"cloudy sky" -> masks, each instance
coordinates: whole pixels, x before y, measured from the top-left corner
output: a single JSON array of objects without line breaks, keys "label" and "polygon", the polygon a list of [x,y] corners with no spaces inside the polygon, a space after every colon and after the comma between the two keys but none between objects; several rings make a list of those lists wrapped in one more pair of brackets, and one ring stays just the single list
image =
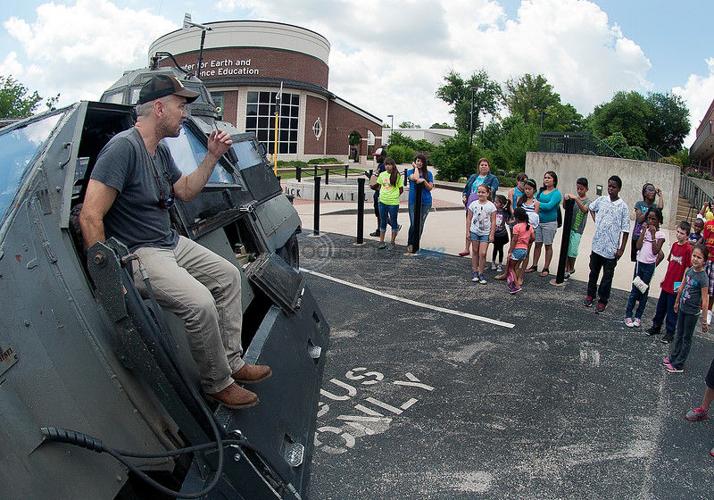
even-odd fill
[{"label": "cloudy sky", "polygon": [[229,19],[258,19],[292,23],[317,31],[330,39],[330,91],[386,120],[386,114],[394,114],[396,123],[407,120],[427,126],[435,122],[453,122],[446,105],[433,97],[445,73],[452,69],[466,76],[481,67],[499,82],[527,73],[543,73],[565,100],[585,114],[619,90],[658,91],[680,93],[689,105],[693,127],[698,124],[714,96],[714,47],[708,44],[709,23],[714,13],[714,2],[706,0],[440,0],[327,0],[219,0],[212,2],[193,0],[75,0],[69,1],[3,0],[0,5],[0,74],[10,74],[44,96],[61,93],[61,104],[81,99],[95,99],[127,69],[146,66],[148,45],[158,36],[180,27],[185,11],[198,23]]}]

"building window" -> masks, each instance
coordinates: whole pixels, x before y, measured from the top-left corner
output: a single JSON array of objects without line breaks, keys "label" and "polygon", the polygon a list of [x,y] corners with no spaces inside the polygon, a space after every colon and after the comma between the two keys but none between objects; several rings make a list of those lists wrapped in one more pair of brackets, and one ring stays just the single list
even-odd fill
[{"label": "building window", "polygon": [[224,105],[224,92],[211,92],[211,96],[217,109],[218,119],[223,120],[225,110]]},{"label": "building window", "polygon": [[312,129],[317,140],[321,137],[322,129],[321,120],[319,116],[315,121],[313,125]]},{"label": "building window", "polygon": [[[246,117],[245,128],[246,132],[254,132],[258,141],[264,145],[268,153],[274,154],[275,128],[275,113],[277,108],[276,99],[277,92],[249,91],[247,97]],[[278,129],[279,133],[278,141],[280,154],[297,154],[298,121],[299,111],[299,95],[283,92],[279,105],[280,106],[279,125]]]}]

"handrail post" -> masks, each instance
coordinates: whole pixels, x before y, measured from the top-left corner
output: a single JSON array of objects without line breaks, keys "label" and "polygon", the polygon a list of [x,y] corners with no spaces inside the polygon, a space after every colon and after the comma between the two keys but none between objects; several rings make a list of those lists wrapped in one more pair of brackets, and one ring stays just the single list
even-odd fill
[{"label": "handrail post", "polygon": [[320,222],[320,191],[321,177],[314,177],[314,211],[313,236],[319,236],[320,232],[319,224]]},{"label": "handrail post", "polygon": [[364,243],[364,214],[365,192],[365,184],[366,180],[363,176],[358,179],[358,189],[357,212],[357,238],[356,243],[360,245]]}]

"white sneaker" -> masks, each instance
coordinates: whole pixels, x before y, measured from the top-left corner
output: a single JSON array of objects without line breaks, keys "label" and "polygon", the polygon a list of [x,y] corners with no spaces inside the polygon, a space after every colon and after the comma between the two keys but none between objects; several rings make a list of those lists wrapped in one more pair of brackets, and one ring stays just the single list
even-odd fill
[{"label": "white sneaker", "polygon": [[498,264],[500,265],[497,265],[496,270],[497,272],[502,273],[503,271],[502,265]]},{"label": "white sneaker", "polygon": [[633,326],[636,327],[640,327],[641,325],[641,320],[638,318],[634,318],[633,321]]},{"label": "white sneaker", "polygon": [[712,316],[712,312],[710,309],[707,313],[707,324],[709,325],[711,324]]},{"label": "white sneaker", "polygon": [[490,268],[490,270],[494,271],[497,270],[496,263],[494,262],[492,262]]},{"label": "white sneaker", "polygon": [[633,328],[634,326],[633,320],[632,319],[628,317],[629,318],[625,318],[624,322],[627,327],[629,328]]}]

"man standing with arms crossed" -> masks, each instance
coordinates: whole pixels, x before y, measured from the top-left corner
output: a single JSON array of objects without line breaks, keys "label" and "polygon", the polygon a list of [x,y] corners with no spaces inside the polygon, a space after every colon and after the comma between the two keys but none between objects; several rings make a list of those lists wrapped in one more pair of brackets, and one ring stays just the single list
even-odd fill
[{"label": "man standing with arms crossed", "polygon": [[[219,159],[233,144],[227,132],[212,132],[208,139],[207,154],[196,170],[188,175],[183,175],[174,162],[167,146],[159,141],[166,137],[178,137],[187,112],[186,106],[200,95],[187,89],[174,77],[167,75],[155,75],[142,87],[137,106],[137,122],[134,127],[115,135],[101,151],[91,175],[80,217],[80,223],[86,248],[106,239],[106,235],[115,237],[127,246],[139,259],[149,276],[157,302],[164,308],[174,313],[184,321],[192,355],[198,366],[203,390],[210,398],[230,408],[244,408],[258,404],[257,395],[235,384],[259,382],[271,376],[271,368],[263,365],[248,365],[242,360],[241,331],[242,326],[241,283],[240,273],[236,266],[193,241],[177,234],[170,224],[169,209],[176,198],[187,202],[199,194],[209,179]],[[138,267],[134,266],[134,281],[141,294],[147,293]]]}]

